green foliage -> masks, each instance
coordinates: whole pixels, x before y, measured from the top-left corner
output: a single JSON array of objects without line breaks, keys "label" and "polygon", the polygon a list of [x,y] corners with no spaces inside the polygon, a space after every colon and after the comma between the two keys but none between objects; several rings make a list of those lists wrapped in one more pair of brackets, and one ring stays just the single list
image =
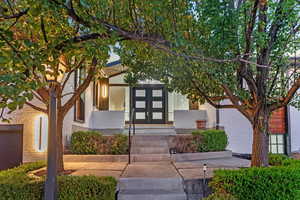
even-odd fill
[{"label": "green foliage", "polygon": [[[32,178],[25,176],[28,172],[41,168],[45,166],[45,163],[43,162],[33,162],[35,163],[30,163],[19,166],[18,167],[6,170],[0,171],[0,183],[3,184],[12,182],[21,183],[30,181]],[[15,180],[18,179],[18,181]]]},{"label": "green foliage", "polygon": [[191,133],[195,136],[197,135],[201,136],[201,143],[199,143],[198,150],[200,152],[222,151],[224,151],[226,148],[228,144],[228,138],[224,130],[198,130]]},{"label": "green foliage", "polygon": [[85,176],[59,176],[58,179],[58,186],[59,188],[58,199],[63,200],[71,200],[75,199],[90,200],[115,200],[115,194],[116,190],[117,182],[113,177],[107,177]]},{"label": "green foliage", "polygon": [[289,159],[292,159],[288,157],[288,156],[280,154],[269,154],[269,164],[272,166],[282,166],[285,161]]},{"label": "green foliage", "polygon": [[117,134],[117,135],[110,138],[112,138],[111,144],[112,142],[111,147],[111,154],[117,155],[118,154],[127,154],[128,152],[128,136],[121,134]]},{"label": "green foliage", "polygon": [[198,147],[202,141],[202,139],[201,135],[189,135],[191,134],[184,135],[178,134],[175,136],[170,138],[169,145],[171,148],[175,148],[178,153],[193,153],[198,152]]},{"label": "green foliage", "polygon": [[214,193],[212,194],[206,198],[202,199],[205,200],[237,200],[236,198],[229,194]]},{"label": "green foliage", "polygon": [[300,160],[297,160],[289,157],[285,155],[279,154],[269,154],[269,164],[272,166],[284,166],[299,165],[300,167]]},{"label": "green foliage", "polygon": [[81,154],[96,154],[97,150],[96,145],[93,141],[98,141],[101,139],[101,135],[99,132],[93,131],[77,131],[79,132],[74,132],[71,137],[71,142],[70,146],[72,153]]},{"label": "green foliage", "polygon": [[77,131],[79,132],[74,132],[71,137],[71,152],[75,154],[114,154],[112,155],[119,154],[127,154],[128,150],[128,137],[125,135],[119,134],[112,136],[104,136],[100,133],[95,131]]},{"label": "green foliage", "polygon": [[[19,167],[12,169],[0,172],[0,199],[3,200],[11,199],[26,200],[43,200],[44,177],[39,178],[28,176],[28,172],[38,169],[46,165],[43,163],[31,163],[29,164],[25,164]],[[58,199],[63,200],[71,200],[75,199],[90,200],[114,200],[115,192],[117,183],[115,179],[111,177],[106,177],[84,176],[81,177],[77,176],[59,176],[58,179]]]},{"label": "green foliage", "polygon": [[290,164],[292,165],[263,168],[251,168],[236,170],[219,170],[215,171],[214,177],[210,183],[210,185],[216,193],[223,194],[230,194],[236,197],[240,200],[258,200],[262,199],[267,200],[296,200],[300,198],[300,169],[299,165]]},{"label": "green foliage", "polygon": [[[33,99],[33,91],[43,88],[47,89],[49,84],[45,78],[45,74],[50,74],[57,80],[62,71],[60,67],[63,63],[66,76],[77,68],[82,67],[89,69],[93,58],[97,58],[98,67],[92,72],[96,74],[107,62],[109,55],[110,45],[115,44],[114,36],[100,39],[96,38],[81,39],[77,37],[93,35],[91,30],[72,22],[67,14],[60,7],[51,5],[50,1],[44,0],[39,1],[33,0],[23,0],[14,2],[4,1],[0,2],[1,15],[0,28],[0,109],[6,108],[8,112],[12,112],[23,107],[24,103]],[[14,16],[23,12],[22,16],[7,18],[3,16]],[[6,116],[1,114],[0,118],[7,120]],[[42,98],[46,101],[45,96]],[[64,61],[61,60],[64,56]]]}]

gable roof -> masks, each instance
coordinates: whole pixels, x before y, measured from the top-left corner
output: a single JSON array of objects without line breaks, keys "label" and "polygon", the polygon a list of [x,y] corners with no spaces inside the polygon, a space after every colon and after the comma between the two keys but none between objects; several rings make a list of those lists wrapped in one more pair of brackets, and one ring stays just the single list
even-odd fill
[{"label": "gable roof", "polygon": [[110,78],[121,74],[126,72],[128,69],[128,67],[127,66],[123,66],[121,62],[121,60],[116,60],[118,61],[109,62],[111,63],[106,64],[106,66],[102,68],[101,73],[102,71],[102,75],[108,78]]}]

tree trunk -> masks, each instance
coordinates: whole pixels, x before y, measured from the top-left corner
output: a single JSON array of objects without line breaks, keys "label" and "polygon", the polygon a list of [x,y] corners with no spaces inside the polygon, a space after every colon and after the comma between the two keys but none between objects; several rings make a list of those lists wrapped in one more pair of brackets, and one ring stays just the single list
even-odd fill
[{"label": "tree trunk", "polygon": [[269,148],[269,144],[268,125],[269,113],[265,111],[259,112],[258,117],[255,117],[253,124],[252,123],[253,129],[253,138],[252,151],[251,166],[262,167],[266,167],[269,165],[268,156]]},{"label": "tree trunk", "polygon": [[63,153],[63,149],[64,149],[62,137],[63,127],[63,122],[64,118],[62,113],[61,110],[58,110],[57,117],[57,169],[58,173],[64,171]]}]

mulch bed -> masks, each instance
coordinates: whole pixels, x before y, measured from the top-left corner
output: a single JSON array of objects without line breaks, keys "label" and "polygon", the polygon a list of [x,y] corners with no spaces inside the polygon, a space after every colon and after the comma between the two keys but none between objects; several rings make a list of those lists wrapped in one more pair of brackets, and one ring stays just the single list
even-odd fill
[{"label": "mulch bed", "polygon": [[[41,170],[40,170],[34,173],[35,176],[40,176],[38,177],[45,176],[47,174],[47,170],[45,169]],[[58,175],[70,175],[76,171],[77,170],[64,170],[64,171],[59,173]]]}]

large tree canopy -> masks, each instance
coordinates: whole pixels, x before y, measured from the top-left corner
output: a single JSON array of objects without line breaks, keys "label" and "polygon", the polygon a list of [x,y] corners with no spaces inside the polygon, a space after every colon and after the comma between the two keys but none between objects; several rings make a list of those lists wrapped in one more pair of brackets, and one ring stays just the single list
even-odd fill
[{"label": "large tree canopy", "polygon": [[[22,38],[17,50],[12,53],[16,59],[20,51],[25,55],[26,63],[33,71],[37,69],[43,72],[45,64],[55,66],[52,73],[59,74],[57,68],[61,55],[82,55],[80,51],[83,47],[88,50],[85,55],[89,58],[101,55],[100,47],[107,47],[106,42],[119,42],[121,48],[119,52],[124,63],[130,66],[135,75],[146,78],[155,78],[167,83],[169,87],[188,95],[192,98],[204,100],[219,108],[235,108],[252,123],[254,136],[252,164],[256,166],[267,166],[268,138],[268,120],[271,112],[280,107],[288,105],[293,100],[297,103],[296,92],[300,86],[299,70],[288,59],[299,47],[299,2],[295,0],[193,0],[168,0],[164,1],[158,0],[149,1],[139,0],[118,1],[110,0],[42,0],[38,2],[32,0],[20,1],[17,8],[24,11],[29,7],[29,18],[22,23],[16,30],[21,33],[10,38],[9,42],[13,42],[14,37]],[[98,37],[97,44],[85,46],[84,40],[91,36]],[[219,105],[218,100],[229,99],[230,105]],[[29,72],[29,77],[35,77],[35,73]]]},{"label": "large tree canopy", "polygon": [[12,111],[18,108],[21,108],[27,100],[31,100],[33,97],[31,90],[36,88],[37,84],[34,80],[29,78],[25,64],[25,60],[21,59],[21,55],[17,52],[15,48],[19,45],[19,41],[14,40],[13,35],[13,31],[15,27],[19,20],[25,16],[28,12],[27,8],[17,10],[16,8],[12,6],[10,7],[8,3],[4,1],[1,1],[0,6],[0,66],[0,114],[0,120],[7,120],[4,114],[5,108],[9,108]]},{"label": "large tree canopy", "polygon": [[[94,32],[84,26],[82,26],[75,22],[64,12],[55,5],[50,4],[46,1],[24,0],[20,1],[4,1],[1,5],[2,8],[11,12],[11,16],[16,15],[18,16],[10,19],[6,13],[3,18],[9,18],[10,21],[4,21],[0,31],[2,54],[3,65],[0,71],[0,83],[1,103],[0,108],[7,108],[11,112],[21,107],[26,104],[34,109],[47,114],[49,110],[50,89],[54,85],[46,80],[47,75],[52,76],[56,82],[55,85],[57,101],[57,138],[59,146],[58,149],[58,170],[63,170],[63,162],[62,155],[63,151],[62,136],[63,120],[65,116],[96,76],[101,69],[108,62],[110,46],[115,44],[118,38],[113,35],[102,34],[100,31]],[[81,75],[76,88],[66,87],[73,76],[75,71],[85,71],[85,75]],[[64,75],[62,81],[57,81]]]},{"label": "large tree canopy", "polygon": [[[297,103],[296,93],[300,86],[299,70],[289,62],[290,55],[299,49],[299,0],[210,0],[144,1],[81,0],[77,1],[47,0],[66,12],[76,22],[92,31],[99,31],[105,34],[113,34],[120,38],[121,54],[125,63],[132,68],[135,74],[157,78],[169,84],[171,88],[175,89],[196,99],[204,99],[217,108],[235,108],[249,120],[253,127],[253,140],[252,165],[259,166],[268,166],[268,120],[271,112],[292,102]],[[230,105],[219,105],[216,100],[229,99]],[[157,53],[156,49],[168,54]],[[144,66],[137,70],[139,64]]]},{"label": "large tree canopy", "polygon": [[[132,73],[128,74],[128,80],[133,81],[143,78],[151,78],[161,80],[170,88],[187,95],[195,100],[206,101],[217,108],[235,108],[249,120],[253,127],[254,138],[253,142],[252,165],[258,166],[267,165],[268,141],[268,120],[271,113],[278,108],[288,105],[299,106],[299,97],[296,93],[300,86],[300,78],[299,63],[297,63],[296,53],[299,49],[300,36],[299,32],[300,22],[300,6],[298,1],[271,0],[267,1],[258,0],[254,1],[211,0],[203,1],[193,1],[192,6],[186,7],[189,17],[181,18],[180,22],[186,22],[186,28],[180,27],[179,32],[174,29],[174,33],[180,36],[169,42],[165,43],[147,43],[136,47],[132,41],[122,43],[123,45],[120,49],[120,54],[123,58],[123,62],[130,67]],[[226,104],[219,102],[227,98]]]}]

